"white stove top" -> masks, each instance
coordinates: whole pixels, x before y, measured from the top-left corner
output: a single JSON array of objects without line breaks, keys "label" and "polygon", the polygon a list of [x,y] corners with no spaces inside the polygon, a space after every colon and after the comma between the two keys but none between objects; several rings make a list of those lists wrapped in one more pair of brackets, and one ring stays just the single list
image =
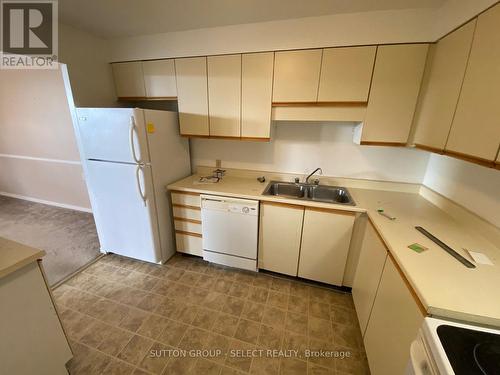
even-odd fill
[{"label": "white stove top", "polygon": [[422,328],[422,333],[426,346],[430,351],[434,361],[441,375],[455,374],[455,373],[449,360],[439,336],[437,330],[439,326],[444,325],[462,328],[470,330],[495,334],[500,336],[500,329],[495,329],[482,327],[440,319],[427,317],[424,321]]}]

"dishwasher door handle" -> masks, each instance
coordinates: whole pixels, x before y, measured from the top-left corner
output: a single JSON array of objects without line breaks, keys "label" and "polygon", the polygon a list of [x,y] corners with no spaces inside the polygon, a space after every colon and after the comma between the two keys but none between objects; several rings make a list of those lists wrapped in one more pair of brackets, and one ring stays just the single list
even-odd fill
[{"label": "dishwasher door handle", "polygon": [[221,202],[221,203],[225,202],[225,200],[217,199],[205,198],[201,199],[207,201]]}]

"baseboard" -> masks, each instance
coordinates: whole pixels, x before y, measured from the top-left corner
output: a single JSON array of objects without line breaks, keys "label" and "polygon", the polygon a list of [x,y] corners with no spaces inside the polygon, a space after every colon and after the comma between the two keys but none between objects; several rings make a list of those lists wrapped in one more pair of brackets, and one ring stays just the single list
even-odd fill
[{"label": "baseboard", "polygon": [[29,201],[48,205],[79,211],[83,212],[92,213],[92,210],[89,208],[78,206],[61,203],[52,201],[45,200],[31,197],[5,192],[0,191],[0,195]]}]

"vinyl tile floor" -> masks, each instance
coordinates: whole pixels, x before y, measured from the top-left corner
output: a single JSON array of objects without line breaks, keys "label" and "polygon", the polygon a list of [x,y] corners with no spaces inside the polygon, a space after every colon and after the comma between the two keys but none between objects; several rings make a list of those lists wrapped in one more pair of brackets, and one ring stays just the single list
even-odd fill
[{"label": "vinyl tile floor", "polygon": [[114,255],[105,256],[54,290],[54,294],[60,315],[75,356],[68,364],[70,374],[310,374],[369,374],[361,334],[350,294],[264,273],[253,273],[210,264],[196,257],[184,256],[177,254],[165,265],[154,265]]}]

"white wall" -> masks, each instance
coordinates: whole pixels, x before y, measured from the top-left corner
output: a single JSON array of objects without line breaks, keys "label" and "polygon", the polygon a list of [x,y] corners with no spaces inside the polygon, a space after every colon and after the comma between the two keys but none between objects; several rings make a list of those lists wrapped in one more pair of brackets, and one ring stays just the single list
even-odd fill
[{"label": "white wall", "polygon": [[73,206],[79,209],[89,210],[90,205],[74,134],[61,71],[57,70],[0,70],[0,193],[35,200],[47,201],[57,205]]},{"label": "white wall", "polygon": [[112,74],[109,62],[109,50],[107,41],[100,39],[70,26],[59,24],[59,61],[67,65],[76,106],[95,107],[116,106],[116,99]]},{"label": "white wall", "polygon": [[341,177],[421,183],[425,174],[429,153],[412,149],[371,146],[361,146],[354,144],[352,140],[354,124],[344,123],[293,123],[275,124],[271,142],[249,142],[208,139],[191,139],[191,154],[193,166],[202,165],[215,166],[215,160],[220,158],[223,167],[249,169],[277,172],[296,173],[307,173],[321,166],[325,175]]},{"label": "white wall", "polygon": [[[0,70],[0,193],[23,198],[84,210],[91,210],[70,115],[61,70]],[[84,32],[65,25],[59,25],[59,61],[67,64],[75,103],[78,106],[116,106],[113,82],[110,68],[107,42]]]},{"label": "white wall", "polygon": [[332,15],[219,27],[114,39],[110,39],[110,61],[119,61],[246,52],[352,45],[375,44],[434,41],[496,2],[495,0],[449,0],[443,7],[436,9],[413,9],[380,11]]},{"label": "white wall", "polygon": [[459,204],[498,227],[500,227],[500,171],[441,155],[432,154],[429,159],[428,167],[423,182],[423,184],[435,191]]}]

